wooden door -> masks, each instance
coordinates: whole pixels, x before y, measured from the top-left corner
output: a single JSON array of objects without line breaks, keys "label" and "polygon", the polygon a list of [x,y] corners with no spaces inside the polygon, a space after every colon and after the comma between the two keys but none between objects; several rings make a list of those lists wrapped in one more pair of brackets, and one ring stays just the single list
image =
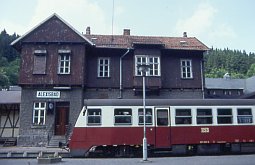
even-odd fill
[{"label": "wooden door", "polygon": [[65,135],[67,126],[68,126],[68,118],[69,108],[67,107],[58,107],[56,111],[56,115],[55,128],[55,135]]}]

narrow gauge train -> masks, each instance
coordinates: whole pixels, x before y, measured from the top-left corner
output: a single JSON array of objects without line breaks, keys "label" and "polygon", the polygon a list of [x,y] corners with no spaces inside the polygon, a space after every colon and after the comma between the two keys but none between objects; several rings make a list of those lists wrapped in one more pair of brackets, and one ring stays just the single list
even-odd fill
[{"label": "narrow gauge train", "polygon": [[[148,152],[160,151],[164,151],[168,150],[175,154],[205,154],[228,152],[240,153],[243,152],[255,152],[255,123],[254,119],[255,111],[255,100],[238,99],[219,100],[209,99],[205,100],[187,99],[146,99],[146,134],[148,146]],[[73,130],[69,145],[72,157],[83,157],[92,152],[112,156],[132,156],[142,154],[143,124],[143,105],[141,99],[92,99],[90,100],[85,100],[83,109],[81,111]]]}]

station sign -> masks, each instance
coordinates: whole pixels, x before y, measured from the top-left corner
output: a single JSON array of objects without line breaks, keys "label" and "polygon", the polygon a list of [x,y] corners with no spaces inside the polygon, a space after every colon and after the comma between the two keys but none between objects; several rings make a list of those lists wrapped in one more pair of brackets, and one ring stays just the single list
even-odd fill
[{"label": "station sign", "polygon": [[56,98],[60,98],[60,91],[37,91],[36,96],[38,98],[54,98],[52,99]]}]

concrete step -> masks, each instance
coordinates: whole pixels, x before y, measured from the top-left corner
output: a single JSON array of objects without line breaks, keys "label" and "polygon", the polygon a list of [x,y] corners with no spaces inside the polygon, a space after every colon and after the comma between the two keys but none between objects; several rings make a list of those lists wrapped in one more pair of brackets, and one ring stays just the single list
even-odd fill
[{"label": "concrete step", "polygon": [[66,140],[65,136],[52,136],[52,138],[51,138],[47,147],[50,147],[48,148],[53,147],[54,148],[55,147],[59,147],[59,143],[61,142],[62,144],[66,144]]},{"label": "concrete step", "polygon": [[[0,152],[0,159],[3,158],[34,158],[38,157],[41,151],[10,151],[8,152]],[[62,151],[64,152],[58,152],[59,155],[63,158],[69,158],[71,157],[69,152],[68,152]],[[51,156],[55,154],[55,152],[43,152],[43,156],[46,157]]]}]

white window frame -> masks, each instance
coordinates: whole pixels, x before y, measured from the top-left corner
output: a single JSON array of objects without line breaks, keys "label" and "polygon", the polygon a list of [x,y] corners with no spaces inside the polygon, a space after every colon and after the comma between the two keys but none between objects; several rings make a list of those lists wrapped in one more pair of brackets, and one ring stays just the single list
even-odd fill
[{"label": "white window frame", "polygon": [[[212,112],[213,113],[211,108],[198,108],[196,109],[197,115],[196,119],[197,125],[201,125],[205,124],[207,125],[211,124],[209,125],[213,124],[213,116]],[[210,112],[208,114],[204,113],[199,114],[199,111],[206,112],[206,111]],[[206,121],[206,123],[199,123],[199,121],[201,118],[202,120],[202,121]],[[208,119],[208,120],[205,120],[202,119]],[[209,122],[207,121],[209,120],[211,122]]]},{"label": "white window frame", "polygon": [[[175,124],[178,125],[192,125],[192,109],[190,108],[178,108],[176,109],[175,110]],[[191,114],[186,114],[182,115],[184,114],[180,115],[179,112],[180,111],[185,111]],[[178,119],[181,119],[182,122],[178,123],[177,122]]]},{"label": "white window frame", "polygon": [[[150,108],[146,108],[145,110],[146,114],[145,112],[146,116],[144,117],[146,117],[145,122],[146,120],[146,125],[152,125],[152,119],[153,121],[152,116],[152,109]],[[144,123],[144,121],[143,108],[139,108],[138,111],[138,123],[139,125],[143,125]]]},{"label": "white window frame", "polygon": [[[132,109],[130,108],[115,108],[114,111],[114,124],[117,125],[132,125]],[[122,119],[122,121],[120,120],[118,119]]]},{"label": "white window frame", "polygon": [[[224,125],[229,124],[233,124],[234,120],[233,122],[233,109],[231,108],[217,108],[217,124],[226,124]],[[225,110],[226,111],[231,110],[229,112],[232,114],[219,114],[219,111],[224,111]],[[224,119],[222,118],[229,119],[230,119],[231,122],[227,122],[227,123],[221,121],[220,119]]]},{"label": "white window frame", "polygon": [[59,53],[58,66],[58,74],[70,74],[71,68],[71,55],[68,53]]},{"label": "white window frame", "polygon": [[45,125],[46,113],[46,102],[36,102],[34,103],[33,112],[33,124],[36,125]]},{"label": "white window frame", "polygon": [[[192,79],[193,77],[192,64],[192,60],[190,59],[182,59],[180,60],[181,72],[181,78],[186,79]],[[184,62],[184,66],[183,64]]]},{"label": "white window frame", "polygon": [[[160,56],[143,55],[136,55],[135,58],[135,75],[138,76],[142,76],[142,72],[139,71],[137,66],[139,65],[146,64],[150,66],[148,72],[146,72],[146,76],[161,76],[160,65]],[[138,60],[139,59],[141,60]]]},{"label": "white window frame", "polygon": [[[88,110],[87,117],[87,125],[101,125],[102,121],[102,111],[99,107],[98,109],[88,109],[87,112]],[[92,118],[92,122],[91,123],[90,118]],[[99,122],[96,121],[98,120]]]},{"label": "white window frame", "polygon": [[[98,60],[98,77],[110,77],[110,58],[108,57],[99,57]],[[101,72],[102,74],[102,75],[100,74]],[[105,62],[108,61],[107,63]]]},{"label": "white window frame", "polygon": [[[237,120],[238,124],[252,124],[253,122],[253,118],[252,109],[250,108],[237,108]],[[250,113],[248,114],[241,114],[240,112],[245,110],[249,110]]]}]

